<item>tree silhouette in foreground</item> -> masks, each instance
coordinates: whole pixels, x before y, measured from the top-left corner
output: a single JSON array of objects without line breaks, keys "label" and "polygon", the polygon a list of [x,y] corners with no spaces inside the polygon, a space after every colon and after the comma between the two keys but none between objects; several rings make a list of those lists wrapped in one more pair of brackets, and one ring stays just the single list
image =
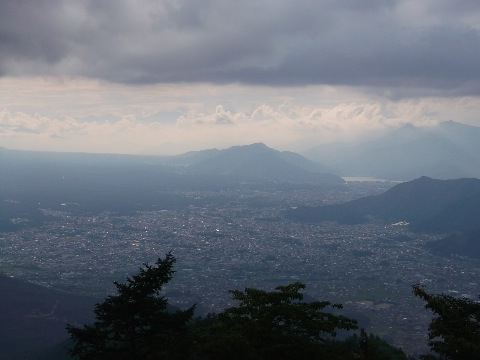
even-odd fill
[{"label": "tree silhouette in foreground", "polygon": [[114,282],[118,295],[108,296],[104,302],[95,306],[96,320],[93,325],[86,325],[80,328],[68,324],[67,329],[74,343],[73,347],[70,351],[71,355],[80,359],[180,359],[189,358],[188,331],[187,325],[194,313],[194,307],[181,311],[171,312],[167,310],[168,303],[166,298],[160,295],[163,285],[170,281],[174,273],[173,266],[176,260],[172,254],[168,252],[164,259],[159,258],[154,265],[144,264],[138,274],[127,278],[127,283]]},{"label": "tree silhouette in foreground", "polygon": [[[428,294],[423,286],[418,284],[413,286],[413,293],[417,296],[423,299],[426,303],[425,307],[430,310],[436,315],[429,325],[429,345],[432,351],[439,355],[439,359],[470,359],[468,360],[480,359],[480,303],[464,298],[456,298],[452,296],[443,294]],[[424,359],[436,359],[438,358],[430,354],[422,357]]]},{"label": "tree silhouette in foreground", "polygon": [[[344,340],[332,340],[328,341],[325,348],[314,359],[343,360],[360,360],[364,359],[371,360],[413,360],[414,358],[407,356],[402,349],[393,346],[384,340],[371,333],[370,334],[364,333],[364,335],[360,334],[361,335],[354,334]],[[365,347],[365,340],[368,344],[368,347]]]},{"label": "tree silhouette in foreground", "polygon": [[[303,302],[305,285],[299,282],[277,287],[272,291],[248,288],[243,291],[235,290],[229,291],[238,305],[229,308],[218,314],[213,314],[192,321],[194,307],[181,311],[169,312],[167,299],[160,294],[163,285],[172,279],[175,259],[169,252],[164,259],[159,258],[154,265],[144,264],[137,274],[127,278],[126,284],[115,282],[118,294],[106,297],[105,302],[95,305],[96,322],[79,328],[68,324],[67,329],[74,343],[69,354],[78,359],[193,359],[197,360],[238,359],[279,360],[326,359],[347,360],[359,358],[361,339],[355,335],[343,340],[336,340],[337,331],[357,329],[357,321],[338,314],[343,305],[322,301]],[[407,358],[401,350],[392,347],[377,337],[370,336],[368,340],[368,359],[375,360],[393,359],[403,360]]]},{"label": "tree silhouette in foreground", "polygon": [[324,349],[327,341],[336,335],[337,330],[342,329],[348,330],[357,328],[357,321],[340,315],[334,314],[334,310],[343,308],[340,304],[333,304],[327,301],[303,302],[303,294],[299,291],[305,288],[304,284],[297,282],[284,286],[279,286],[272,292],[263,290],[248,288],[243,291],[234,290],[230,292],[240,305],[226,309],[221,314],[211,316],[208,326],[200,331],[198,344],[200,357],[208,359],[305,359],[318,358]]}]

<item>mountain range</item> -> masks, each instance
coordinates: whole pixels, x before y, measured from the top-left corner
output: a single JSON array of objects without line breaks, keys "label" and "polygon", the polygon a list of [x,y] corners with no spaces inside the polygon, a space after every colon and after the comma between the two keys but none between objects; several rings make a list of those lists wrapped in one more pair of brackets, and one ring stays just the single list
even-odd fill
[{"label": "mountain range", "polygon": [[[192,178],[195,182],[214,183],[237,182],[312,183],[326,185],[345,183],[338,176],[362,176],[401,181],[407,181],[424,176],[440,179],[451,179],[473,177],[480,178],[480,127],[472,126],[452,121],[446,121],[433,126],[418,127],[408,124],[368,140],[319,145],[300,154],[287,151],[278,151],[260,143],[233,147],[226,149],[210,149],[190,152],[174,156],[162,156],[58,153],[34,152],[28,151],[22,152],[0,148],[0,157],[2,168],[7,165],[11,165],[11,160],[20,162],[18,167],[22,167],[22,161],[31,166],[46,166],[75,164],[75,166],[89,166],[92,171],[104,167],[121,174],[120,165],[147,174],[154,171],[157,177],[160,172],[167,182],[173,178],[173,183],[191,183]],[[183,175],[182,179],[178,180],[178,175]]]},{"label": "mountain range", "polygon": [[[345,180],[335,175],[323,173],[322,167],[298,154],[273,150],[262,144],[254,144],[222,150],[207,150],[170,157],[101,154],[40,152],[0,149],[0,231],[13,231],[25,224],[35,224],[46,220],[42,207],[57,210],[67,210],[73,214],[88,212],[97,213],[104,211],[127,213],[156,209],[170,209],[190,206],[205,206],[205,199],[185,196],[183,191],[200,190],[215,191],[236,188],[240,186],[260,187],[291,186],[345,186]],[[14,224],[11,219],[22,219]]]},{"label": "mountain range", "polygon": [[265,181],[281,183],[281,182],[312,183],[328,185],[344,184],[344,181],[335,175],[329,174],[327,168],[294,152],[284,151],[278,151],[268,147],[262,143],[255,143],[250,145],[240,146],[234,146],[224,150],[212,149],[190,152],[176,156],[165,158],[164,164],[172,166],[189,174],[212,174],[242,181]]},{"label": "mountain range", "polygon": [[212,149],[189,152],[181,155],[164,157],[156,156],[104,154],[37,152],[32,151],[10,150],[0,147],[0,157],[2,168],[9,175],[20,173],[25,176],[29,172],[43,172],[44,168],[64,177],[61,172],[81,172],[85,181],[90,173],[99,172],[100,176],[95,177],[100,180],[105,176],[106,171],[121,178],[125,173],[133,171],[142,177],[147,179],[152,173],[159,180],[169,176],[175,178],[174,183],[178,182],[179,175],[187,175],[180,183],[188,181],[188,175],[197,182],[196,186],[204,179],[215,182],[222,181],[227,183],[243,181],[283,183],[287,182],[304,183],[314,183],[318,185],[342,185],[346,182],[339,177],[329,173],[325,167],[296,153],[285,151],[278,151],[268,147],[262,143],[256,143],[251,145],[235,146],[224,150]]},{"label": "mountain range", "polygon": [[341,204],[313,207],[299,207],[288,211],[286,215],[290,220],[311,222],[334,221],[341,223],[362,223],[370,221],[379,221],[385,223],[408,223],[411,229],[415,231],[444,233],[467,232],[480,230],[480,179],[468,178],[452,180],[442,180],[423,177],[411,181],[398,184],[380,195],[365,197]]},{"label": "mountain range", "polygon": [[416,127],[410,124],[406,125],[370,140],[345,143],[335,143],[322,145],[309,149],[303,153],[306,157],[322,164],[331,172],[341,176],[366,176],[392,180],[407,181],[423,176],[427,176],[439,179],[451,179],[467,177],[475,177],[480,178],[480,127],[467,125],[452,121],[446,121],[434,126]]}]

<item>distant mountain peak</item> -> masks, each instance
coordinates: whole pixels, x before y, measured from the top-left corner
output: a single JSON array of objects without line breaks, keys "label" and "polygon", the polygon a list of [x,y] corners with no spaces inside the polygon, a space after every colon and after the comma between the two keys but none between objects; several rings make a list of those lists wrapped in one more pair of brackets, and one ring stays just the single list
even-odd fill
[{"label": "distant mountain peak", "polygon": [[265,148],[271,149],[267,146],[267,145],[261,142],[256,142],[258,143],[253,143],[249,145],[244,145],[247,147]]},{"label": "distant mountain peak", "polygon": [[249,144],[233,146],[223,150],[205,150],[181,155],[171,158],[168,163],[174,166],[182,166],[185,173],[208,175],[225,176],[243,181],[302,182],[341,185],[345,183],[340,177],[331,174],[321,165],[293,152],[276,150],[261,142]]},{"label": "distant mountain peak", "polygon": [[456,124],[458,123],[453,120],[447,120],[440,123],[441,124]]},{"label": "distant mountain peak", "polygon": [[259,143],[254,143],[246,145],[241,145],[233,146],[225,150],[230,151],[241,150],[239,151],[248,150],[261,151],[268,150],[277,151],[269,147],[263,143],[261,142],[257,142]]}]

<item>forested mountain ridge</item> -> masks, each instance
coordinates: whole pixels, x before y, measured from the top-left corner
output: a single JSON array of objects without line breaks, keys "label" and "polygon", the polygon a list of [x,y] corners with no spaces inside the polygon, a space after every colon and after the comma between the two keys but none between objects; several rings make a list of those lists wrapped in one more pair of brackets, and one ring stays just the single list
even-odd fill
[{"label": "forested mountain ridge", "polygon": [[480,180],[475,178],[451,180],[440,180],[422,177],[415,180],[399,184],[379,195],[366,197],[341,204],[315,207],[300,207],[287,211],[286,216],[290,219],[296,221],[318,222],[325,221],[337,221],[341,223],[360,223],[370,221],[379,221],[387,223],[408,222],[412,230],[432,232],[464,232],[476,230],[480,227],[478,220],[480,216]]},{"label": "forested mountain ridge", "polygon": [[480,231],[477,231],[453,234],[442,239],[430,242],[426,244],[426,248],[430,251],[439,255],[448,256],[454,254],[480,260]]}]

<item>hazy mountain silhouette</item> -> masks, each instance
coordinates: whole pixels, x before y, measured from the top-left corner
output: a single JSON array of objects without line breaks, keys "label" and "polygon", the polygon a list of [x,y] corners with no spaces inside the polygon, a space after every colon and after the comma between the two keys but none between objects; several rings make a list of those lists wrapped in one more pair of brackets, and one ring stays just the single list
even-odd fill
[{"label": "hazy mountain silhouette", "polygon": [[440,180],[422,177],[412,181],[398,184],[381,195],[365,197],[342,204],[316,207],[301,207],[287,211],[287,217],[293,220],[314,222],[329,221],[337,221],[341,223],[361,223],[369,221],[379,221],[387,223],[393,223],[404,221],[410,223],[410,228],[416,231],[439,232],[466,232],[480,229],[480,180],[475,179]]},{"label": "hazy mountain silhouette", "polygon": [[306,157],[331,167],[338,174],[344,176],[368,176],[396,180],[410,180],[422,176],[426,176],[442,179],[449,179],[465,177],[480,177],[480,128],[451,121],[447,121],[432,127],[416,127],[412,125],[407,125],[386,134],[374,140],[352,143],[337,143],[324,145],[313,148],[305,152]]},{"label": "hazy mountain silhouette", "polygon": [[26,218],[32,223],[45,220],[39,208],[65,209],[73,213],[110,211],[123,212],[132,212],[159,207],[165,209],[188,205],[191,201],[180,195],[171,194],[168,189],[203,188],[214,188],[225,184],[219,179],[177,174],[169,167],[162,165],[157,157],[122,155],[65,153],[53,153],[28,151],[2,150],[0,154],[2,169],[0,173],[0,229],[7,231],[16,229],[9,221],[13,218]]},{"label": "hazy mountain silhouette", "polygon": [[[0,231],[14,231],[21,227],[41,223],[47,219],[42,208],[68,211],[73,214],[102,212],[131,213],[138,211],[181,208],[192,205],[204,207],[206,199],[182,196],[181,192],[187,190],[206,190],[213,191],[237,188],[241,182],[250,182],[249,186],[267,187],[306,184],[310,186],[345,186],[344,180],[337,176],[321,173],[321,167],[297,154],[273,150],[262,144],[235,147],[225,150],[208,150],[189,153],[175,157],[141,156],[129,155],[40,152],[0,149]],[[14,223],[11,219],[23,219]],[[224,197],[219,201],[229,201]]]},{"label": "hazy mountain silhouette", "polygon": [[183,166],[184,172],[192,174],[206,174],[218,176],[224,176],[245,181],[301,182],[313,182],[327,185],[344,184],[343,180],[337,176],[327,173],[326,168],[296,153],[285,151],[281,152],[270,148],[262,143],[256,143],[252,145],[236,146],[223,150],[212,149],[188,153],[173,157],[168,160],[169,165]]}]

